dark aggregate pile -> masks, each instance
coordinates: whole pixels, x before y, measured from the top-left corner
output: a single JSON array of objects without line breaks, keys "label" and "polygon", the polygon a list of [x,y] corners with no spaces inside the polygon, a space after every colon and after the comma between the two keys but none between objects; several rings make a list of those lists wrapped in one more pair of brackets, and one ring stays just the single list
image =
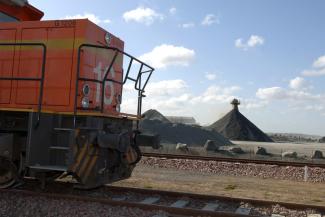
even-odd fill
[{"label": "dark aggregate pile", "polygon": [[186,144],[190,146],[203,146],[207,140],[214,140],[217,144],[224,145],[231,145],[232,143],[227,139],[218,133],[214,131],[205,129],[198,126],[194,126],[182,124],[174,124],[170,122],[165,120],[159,112],[154,110],[149,110],[149,116],[146,111],[145,116],[140,123],[140,128],[144,133],[155,134],[159,134],[161,138],[161,143],[169,143],[173,144],[182,143]]},{"label": "dark aggregate pile", "polygon": [[250,141],[269,142],[273,142],[273,140],[262,131],[250,121],[243,115],[240,113],[238,109],[235,108],[232,110],[219,120],[214,123],[207,128],[210,129],[214,130],[230,140],[245,141]]},{"label": "dark aggregate pile", "polygon": [[325,137],[323,137],[319,139],[318,142],[321,143],[325,143]]},{"label": "dark aggregate pile", "polygon": [[142,115],[145,116],[141,119],[144,120],[155,120],[165,123],[171,123],[166,117],[156,110],[152,109],[151,109],[147,111]]}]

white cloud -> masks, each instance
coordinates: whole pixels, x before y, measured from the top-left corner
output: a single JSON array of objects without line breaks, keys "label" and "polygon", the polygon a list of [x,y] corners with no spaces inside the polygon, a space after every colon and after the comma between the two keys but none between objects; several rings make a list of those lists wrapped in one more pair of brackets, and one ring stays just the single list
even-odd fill
[{"label": "white cloud", "polygon": [[145,62],[156,68],[165,68],[169,66],[175,65],[176,66],[187,66],[194,60],[195,56],[195,51],[181,46],[167,45],[169,44],[163,44],[158,46],[157,46],[151,51],[140,56],[139,59],[140,59]]},{"label": "white cloud", "polygon": [[314,61],[313,66],[315,68],[320,68],[325,67],[325,55],[318,58],[318,59]]},{"label": "white cloud", "polygon": [[61,19],[88,19],[94,23],[96,24],[105,23],[111,23],[111,20],[107,19],[101,20],[99,17],[92,13],[86,12],[82,13],[84,14],[70,15],[68,15],[65,17]]},{"label": "white cloud", "polygon": [[123,91],[126,92],[130,92],[134,90],[134,86],[135,86],[133,82],[131,83],[132,82],[127,82],[127,83],[123,85]]},{"label": "white cloud", "polygon": [[261,99],[267,100],[274,99],[282,99],[286,97],[286,92],[283,88],[279,87],[272,87],[268,88],[259,88],[256,93],[256,96]]},{"label": "white cloud", "polygon": [[235,46],[239,48],[245,47],[246,45],[242,42],[242,38],[239,38],[235,40]]},{"label": "white cloud", "polygon": [[268,88],[259,88],[256,93],[256,96],[261,99],[270,101],[275,100],[287,100],[304,102],[308,101],[323,100],[325,99],[323,95],[317,94],[313,94],[304,90],[289,90],[279,87],[272,87]]},{"label": "white cloud", "polygon": [[262,108],[267,106],[268,104],[268,102],[264,100],[252,99],[244,99],[239,101],[241,102],[241,106],[244,110],[245,109],[249,110]]},{"label": "white cloud", "polygon": [[207,14],[202,21],[201,24],[205,26],[209,26],[215,23],[218,24],[221,22],[219,21],[218,17],[213,14]]},{"label": "white cloud", "polygon": [[177,10],[175,7],[173,7],[169,9],[169,13],[172,15],[176,14]]},{"label": "white cloud", "polygon": [[325,55],[323,56],[321,56],[314,61],[312,65],[313,69],[304,70],[300,73],[304,76],[312,77],[321,76],[325,75]]},{"label": "white cloud", "polygon": [[303,76],[312,77],[322,76],[325,75],[325,68],[317,70],[304,70],[302,73]]},{"label": "white cloud", "polygon": [[218,76],[214,73],[206,73],[205,76],[205,78],[211,81],[216,79],[217,77]]},{"label": "white cloud", "polygon": [[191,22],[187,23],[185,23],[180,25],[180,27],[185,28],[191,28],[195,27],[195,23]]},{"label": "white cloud", "polygon": [[154,23],[155,20],[163,20],[164,18],[164,16],[163,15],[158,13],[154,10],[150,8],[140,7],[139,6],[138,8],[128,11],[123,14],[123,19],[127,22],[133,21],[138,23],[142,23],[146,25],[150,25]]},{"label": "white cloud", "polygon": [[[145,93],[146,97],[144,100],[144,106],[143,110],[152,109],[156,109],[164,113],[171,114],[176,114],[174,113],[182,114],[182,111],[189,106],[189,102],[193,96],[188,92],[190,92],[189,88],[187,84],[184,80],[178,79],[173,80],[163,80],[155,82],[150,82],[147,87]],[[122,106],[123,112],[135,112],[136,104],[137,104],[136,99],[136,95],[131,97],[130,92],[125,92],[123,101]]]},{"label": "white cloud", "polygon": [[255,47],[255,46],[264,44],[264,38],[260,36],[254,35],[252,35],[249,39],[247,43],[248,46],[251,47]]},{"label": "white cloud", "polygon": [[262,45],[264,44],[265,40],[262,36],[255,35],[251,35],[249,39],[245,42],[244,43],[242,38],[235,39],[235,45],[238,49],[239,48],[246,50],[249,48],[251,48]]},{"label": "white cloud", "polygon": [[[145,93],[146,97],[143,102],[143,111],[150,109],[156,109],[166,115],[185,115],[183,114],[191,115],[195,113],[200,114],[204,113],[204,116],[208,116],[207,112],[215,114],[214,108],[219,107],[224,111],[230,107],[230,101],[235,97],[239,97],[234,95],[241,88],[237,86],[230,86],[226,87],[214,85],[209,86],[203,91],[197,94],[193,94],[193,89],[183,79],[176,79],[174,80],[163,80],[155,82],[150,82],[147,87]],[[135,112],[136,104],[136,96],[134,95],[130,98],[126,98],[132,95],[128,92],[124,92],[123,96],[122,111],[125,112]],[[211,121],[211,118],[206,117],[205,121],[207,122]],[[131,85],[130,88],[134,88]]]},{"label": "white cloud", "polygon": [[188,94],[180,94],[182,95],[178,95],[162,100],[155,100],[151,101],[152,105],[150,105],[160,111],[162,110],[167,113],[172,114],[177,113],[182,114],[181,110],[182,111],[184,111],[184,107],[188,107],[188,103],[192,96]]},{"label": "white cloud", "polygon": [[325,107],[321,105],[307,105],[307,107],[306,105],[304,109],[307,110],[308,110],[311,111],[309,110],[314,111],[324,111]]},{"label": "white cloud", "polygon": [[188,86],[187,85],[185,81],[180,79],[175,79],[177,80],[164,80],[157,82],[153,82],[149,83],[146,89],[146,93],[148,96],[151,95],[154,97],[161,96],[170,96],[181,93],[185,92]]},{"label": "white cloud", "polygon": [[291,80],[290,79],[289,86],[290,88],[295,89],[301,89],[305,86],[306,82],[304,78],[300,77],[297,77],[295,78]]},{"label": "white cloud", "polygon": [[217,85],[214,85],[210,86],[200,95],[192,98],[191,103],[195,104],[198,103],[202,103],[202,107],[203,105],[203,103],[211,104],[220,103],[230,103],[230,101],[234,98],[236,98],[237,97],[233,95],[236,91],[240,90],[240,87],[236,86],[225,87],[215,86]]},{"label": "white cloud", "polygon": [[233,94],[233,93],[238,91],[242,89],[238,86],[229,86],[231,87],[227,87],[223,88],[223,93],[228,95]]}]

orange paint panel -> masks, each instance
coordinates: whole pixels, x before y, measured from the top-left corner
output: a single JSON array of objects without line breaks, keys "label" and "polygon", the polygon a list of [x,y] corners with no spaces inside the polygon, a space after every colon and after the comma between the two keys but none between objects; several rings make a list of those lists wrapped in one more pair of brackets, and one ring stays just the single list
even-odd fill
[{"label": "orange paint panel", "polygon": [[[1,46],[0,65],[0,77],[10,77],[13,75],[14,63],[14,54],[15,48],[13,47]],[[1,89],[0,94],[0,104],[6,104],[10,103],[11,93],[12,83],[14,82],[10,81],[1,81],[0,79],[0,85]],[[16,30],[14,29],[11,29],[7,30],[0,30],[0,41],[13,40],[15,40],[16,36]]]},{"label": "orange paint panel", "polygon": [[[73,46],[73,41],[72,39],[70,44],[69,42],[63,49],[49,49],[47,53],[47,58],[44,89],[44,94],[43,101],[44,105],[50,105],[55,106],[60,105],[65,106],[69,105],[69,101],[71,89],[70,85],[72,77]],[[74,28],[53,28],[48,30],[48,42],[55,39],[59,38],[63,35],[67,38],[74,38]]]},{"label": "orange paint panel", "polygon": [[[19,54],[19,66],[17,76],[23,78],[23,77],[28,78],[40,78],[41,76],[42,62],[43,52],[41,48],[37,47],[25,46],[21,46]],[[36,81],[17,81],[16,103],[21,104],[35,105],[38,104],[40,82]],[[32,40],[41,39],[37,42],[46,42],[47,38],[47,33],[46,29],[40,28],[42,29],[22,29],[22,39],[28,42],[35,42]]]},{"label": "orange paint panel", "polygon": [[[108,68],[113,59],[114,51],[104,49],[100,48],[94,48],[84,47],[81,58],[81,70],[80,75],[85,78],[96,79],[102,81]],[[104,102],[105,110],[115,113],[115,108],[118,103],[117,100],[118,95],[121,95],[121,85],[108,80],[106,83]],[[86,83],[91,87],[91,91],[89,95],[90,103],[91,108],[101,108],[102,88],[102,84],[93,82],[86,81],[80,83],[80,93],[82,90],[82,86]],[[121,59],[119,56],[116,60],[112,70],[108,74],[108,79],[113,79],[119,82],[123,81],[122,80],[121,65]],[[80,97],[79,101],[81,101],[82,97]]]},{"label": "orange paint panel", "polygon": [[[29,42],[38,43],[44,43],[47,47],[43,102],[42,109],[58,112],[73,112],[74,106],[76,77],[78,62],[77,56],[79,46],[84,43],[106,46],[105,37],[106,31],[87,20],[80,20],[66,21],[57,20],[55,21],[34,21],[10,23],[1,23],[0,32],[0,41],[23,43]],[[0,77],[8,76],[32,78],[36,77],[40,79],[41,73],[43,50],[39,47],[17,46],[15,50],[14,48],[4,50],[0,49]],[[1,108],[10,108],[25,109],[32,108],[36,109],[39,100],[40,82],[36,81],[0,81],[0,98]],[[81,53],[80,66],[80,76],[88,78],[102,80],[105,72],[113,58],[114,51],[108,51],[104,49],[84,48]],[[105,98],[104,114],[117,115],[116,108],[121,91],[121,85],[107,80],[105,87]],[[77,95],[77,107],[81,108],[81,101],[84,96],[82,92],[82,87],[86,82],[90,87],[90,94],[87,96],[90,101],[90,108],[97,109],[101,107],[102,89],[102,85],[94,82],[88,82],[79,81]],[[123,57],[119,55],[108,78],[121,82],[123,69]],[[112,40],[109,46],[116,47],[123,51],[124,42],[112,35]]]}]

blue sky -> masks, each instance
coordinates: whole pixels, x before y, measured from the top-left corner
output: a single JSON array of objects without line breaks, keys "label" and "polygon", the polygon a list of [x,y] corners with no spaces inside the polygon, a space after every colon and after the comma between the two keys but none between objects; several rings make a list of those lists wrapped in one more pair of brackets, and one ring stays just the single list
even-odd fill
[{"label": "blue sky", "polygon": [[[325,2],[320,0],[309,1],[305,0],[296,1],[290,0],[285,1],[277,0],[268,1],[260,0],[237,1],[231,0],[224,1],[214,0],[196,1],[178,0],[138,0],[111,1],[105,0],[80,1],[75,0],[63,1],[52,1],[30,0],[31,4],[45,12],[45,19],[76,18],[86,17],[125,41],[125,50],[153,65],[157,69],[147,92],[147,97],[144,102],[144,109],[155,108],[167,115],[180,115],[193,116],[202,124],[212,123],[230,110],[230,100],[236,96],[243,102],[239,110],[265,132],[285,132],[304,133],[324,135],[325,103],[324,83],[325,71],[325,23]],[[129,106],[133,99],[127,99],[122,107],[125,111],[132,110]]]}]

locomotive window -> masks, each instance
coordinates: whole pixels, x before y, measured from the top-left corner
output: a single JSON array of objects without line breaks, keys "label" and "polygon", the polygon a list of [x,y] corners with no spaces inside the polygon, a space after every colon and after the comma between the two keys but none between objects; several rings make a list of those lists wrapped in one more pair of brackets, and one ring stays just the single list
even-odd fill
[{"label": "locomotive window", "polygon": [[0,12],[0,22],[12,22],[17,21],[19,20],[14,17],[12,17],[2,12]]}]

